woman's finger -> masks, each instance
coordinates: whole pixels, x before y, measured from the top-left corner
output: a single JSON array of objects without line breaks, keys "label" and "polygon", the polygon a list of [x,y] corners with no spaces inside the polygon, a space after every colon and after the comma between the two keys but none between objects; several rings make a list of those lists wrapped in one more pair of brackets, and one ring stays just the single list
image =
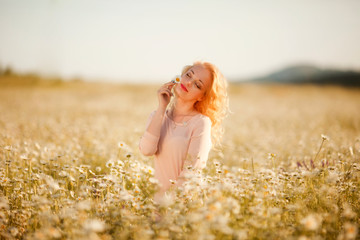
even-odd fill
[{"label": "woman's finger", "polygon": [[168,88],[173,86],[174,85],[176,84],[172,82],[167,82],[169,83],[164,83],[166,84],[162,85]]},{"label": "woman's finger", "polygon": [[167,89],[164,89],[160,91],[160,94],[165,94],[169,96],[169,97],[174,95],[172,93],[171,91]]},{"label": "woman's finger", "polygon": [[172,87],[171,85],[169,86],[164,86],[159,89],[161,90],[167,90],[171,91]]},{"label": "woman's finger", "polygon": [[171,81],[164,84],[165,85],[171,85],[175,84],[175,83]]},{"label": "woman's finger", "polygon": [[167,93],[168,95],[172,95],[172,93],[169,89],[165,89],[161,92],[163,93]]}]

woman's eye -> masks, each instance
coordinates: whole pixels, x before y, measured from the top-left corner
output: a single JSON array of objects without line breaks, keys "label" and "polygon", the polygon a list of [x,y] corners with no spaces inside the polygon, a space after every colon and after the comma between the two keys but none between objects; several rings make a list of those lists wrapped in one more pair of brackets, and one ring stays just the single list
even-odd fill
[{"label": "woman's eye", "polygon": [[190,77],[190,74],[189,73],[185,74],[189,77]]},{"label": "woman's eye", "polygon": [[195,84],[198,89],[201,89],[199,85],[196,83]]}]

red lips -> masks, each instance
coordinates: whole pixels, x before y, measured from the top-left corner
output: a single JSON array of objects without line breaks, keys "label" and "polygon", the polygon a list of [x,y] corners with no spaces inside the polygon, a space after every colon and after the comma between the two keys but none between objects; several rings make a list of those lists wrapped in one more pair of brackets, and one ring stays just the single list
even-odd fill
[{"label": "red lips", "polygon": [[187,88],[182,84],[180,84],[181,88],[185,91],[188,92]]}]

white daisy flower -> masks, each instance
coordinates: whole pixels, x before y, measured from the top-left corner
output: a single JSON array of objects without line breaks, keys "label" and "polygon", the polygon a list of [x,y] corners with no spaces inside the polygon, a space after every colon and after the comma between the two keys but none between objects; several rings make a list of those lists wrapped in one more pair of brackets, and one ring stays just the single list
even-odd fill
[{"label": "white daisy flower", "polygon": [[171,81],[174,83],[180,83],[181,79],[181,76],[180,75],[176,75]]},{"label": "white daisy flower", "polygon": [[321,226],[322,222],[322,217],[320,215],[316,214],[311,214],[305,217],[305,218],[301,220],[301,224],[303,224],[307,230],[316,230]]},{"label": "white daisy flower", "polygon": [[3,148],[7,151],[11,151],[12,150],[12,146],[6,146]]},{"label": "white daisy flower", "polygon": [[83,225],[84,229],[90,232],[103,232],[105,229],[105,224],[102,220],[94,219],[86,219]]},{"label": "white daisy flower", "polygon": [[325,141],[325,140],[329,141],[329,137],[323,134],[321,134],[322,139]]},{"label": "white daisy flower", "polygon": [[358,233],[358,228],[355,224],[348,222],[347,222],[344,224],[345,234],[346,239],[355,239]]}]

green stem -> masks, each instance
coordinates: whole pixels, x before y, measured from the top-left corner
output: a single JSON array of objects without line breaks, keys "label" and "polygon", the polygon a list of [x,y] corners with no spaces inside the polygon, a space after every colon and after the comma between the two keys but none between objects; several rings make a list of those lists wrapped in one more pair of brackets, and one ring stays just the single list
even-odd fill
[{"label": "green stem", "polygon": [[319,154],[325,140],[323,139],[322,138],[322,142],[316,155],[314,159],[314,164],[316,159],[318,157],[318,153]]},{"label": "green stem", "polygon": [[254,172],[254,167],[253,158],[251,158],[252,168],[253,174]]}]

